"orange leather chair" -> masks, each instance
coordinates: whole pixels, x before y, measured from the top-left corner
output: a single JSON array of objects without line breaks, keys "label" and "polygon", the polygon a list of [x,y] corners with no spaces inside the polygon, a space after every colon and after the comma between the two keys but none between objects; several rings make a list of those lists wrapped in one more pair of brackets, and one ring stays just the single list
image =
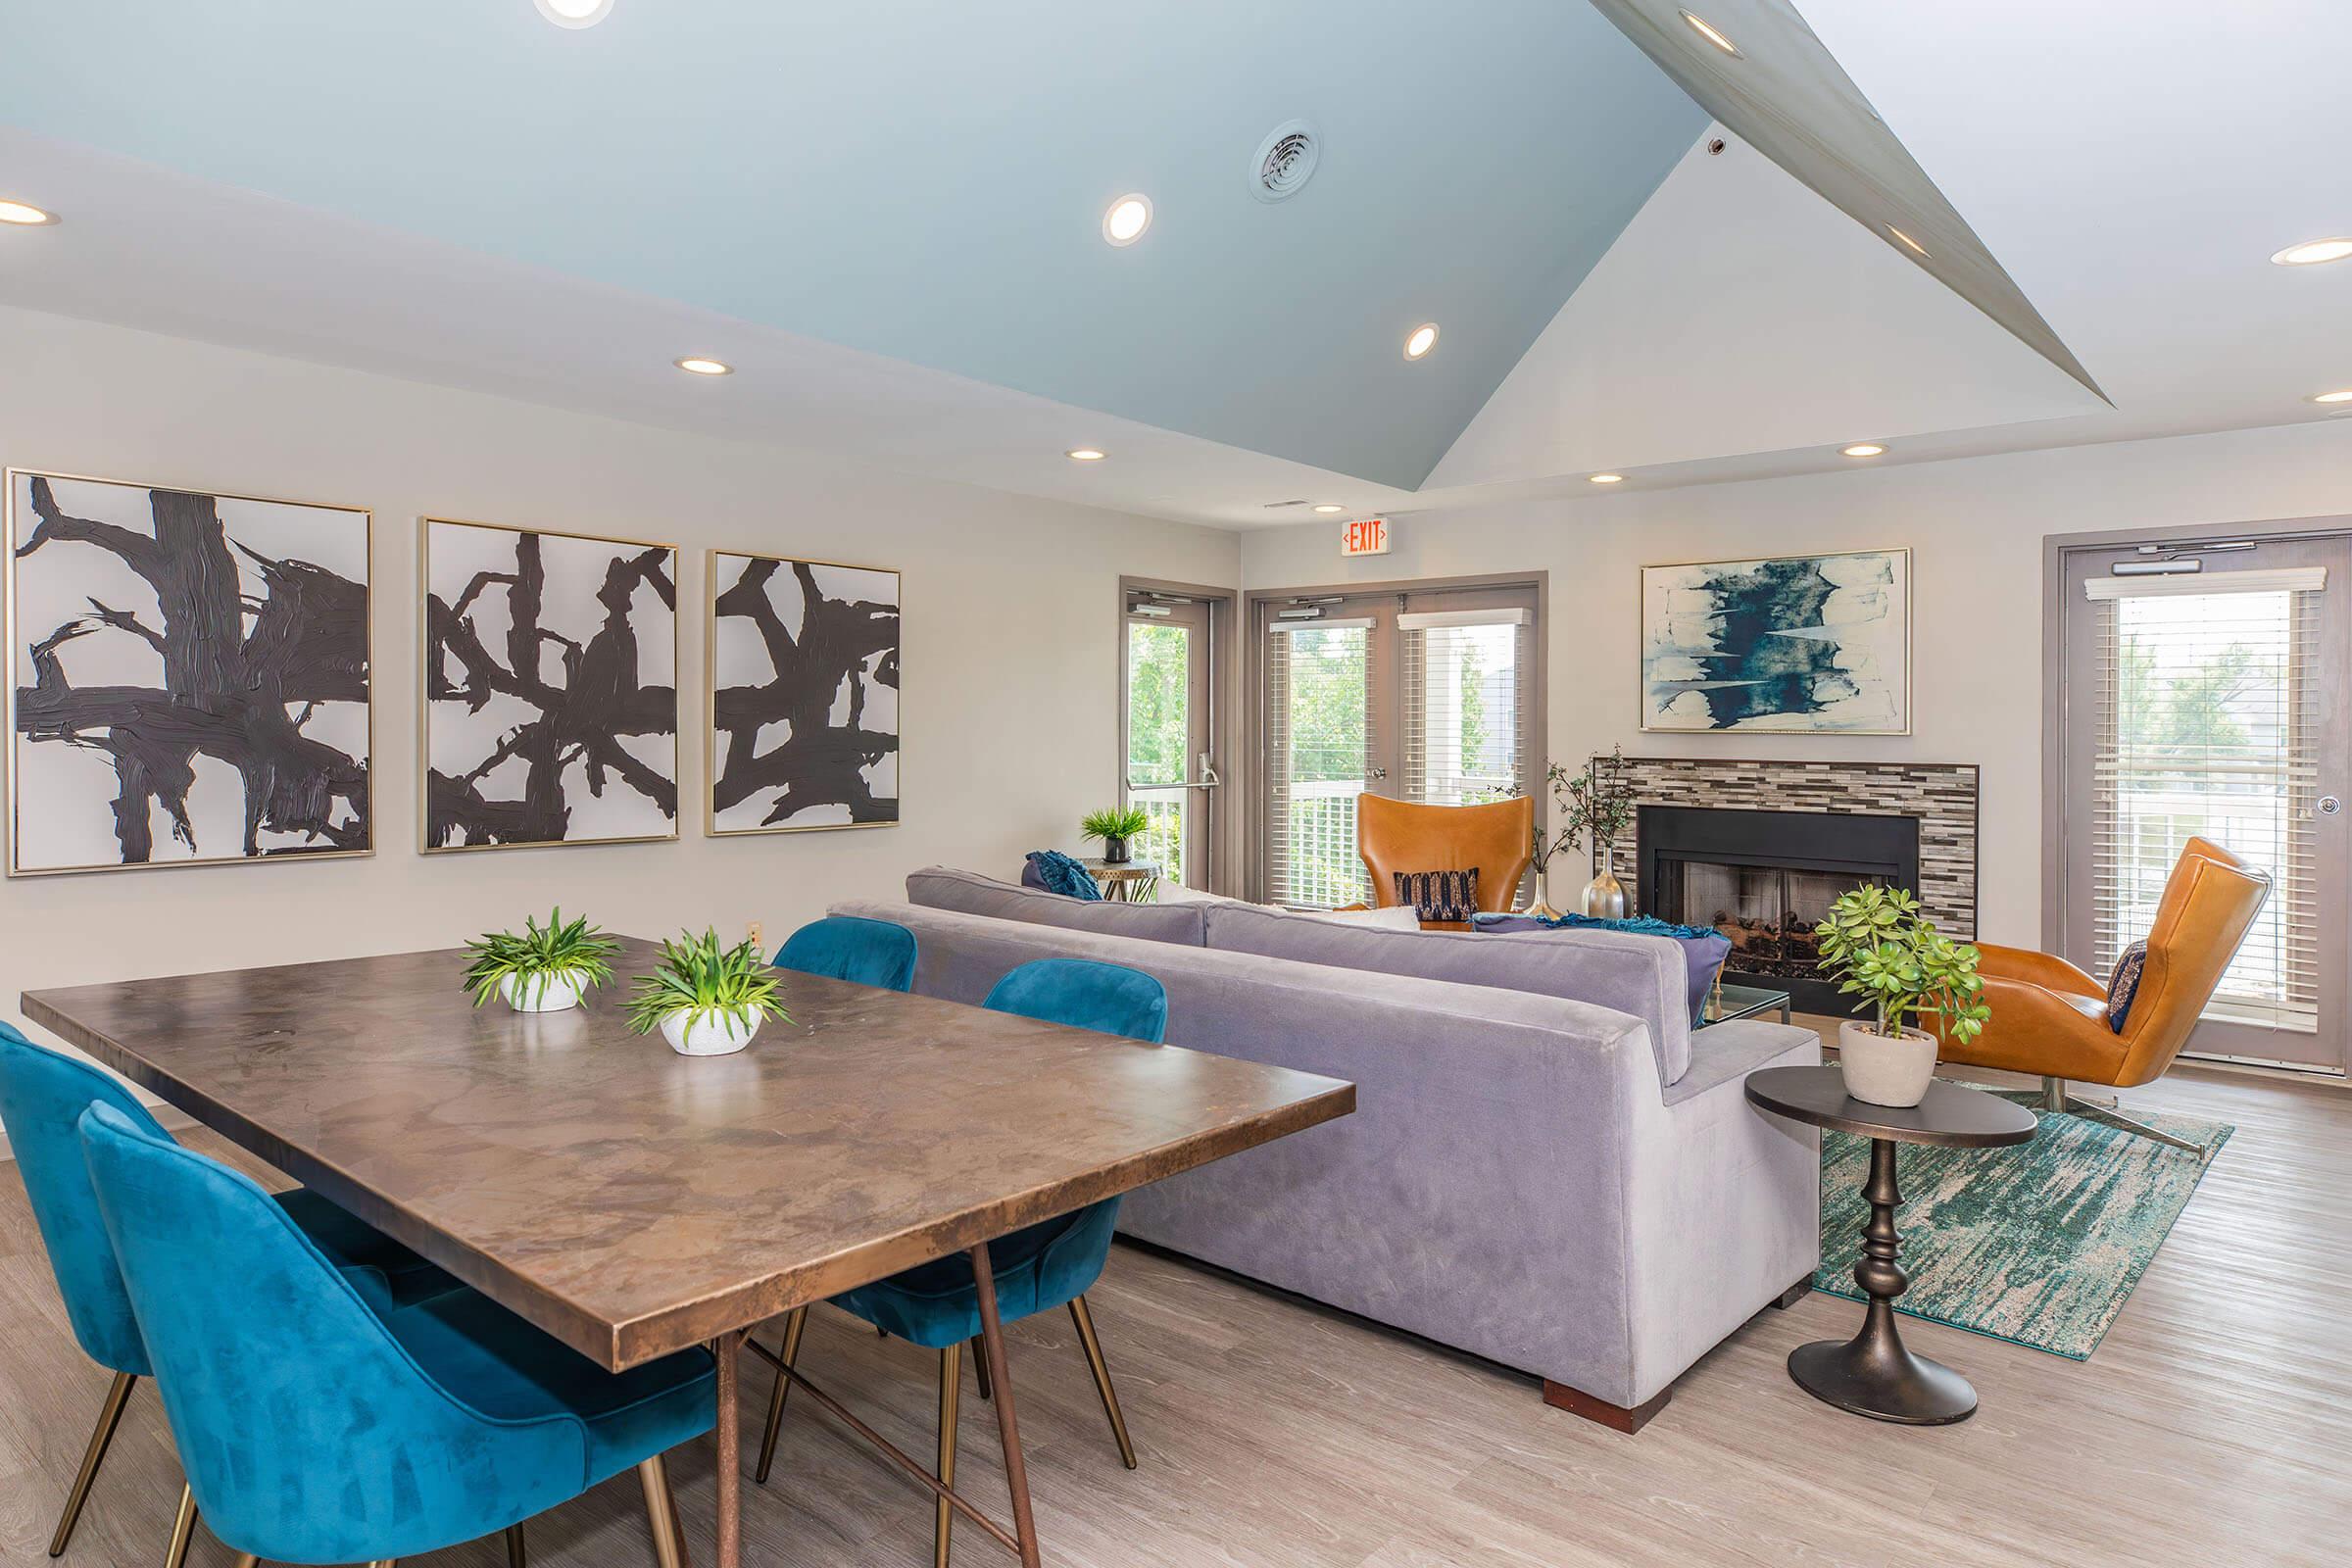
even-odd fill
[{"label": "orange leather chair", "polygon": [[[1478,902],[1481,912],[1506,912],[1532,860],[1535,802],[1528,796],[1484,805],[1457,807],[1421,805],[1364,793],[1357,798],[1358,853],[1370,875],[1376,908],[1397,906],[1395,873],[1478,869]],[[1467,929],[1466,922],[1424,922],[1429,929]]]},{"label": "orange leather chair", "polygon": [[2044,1108],[2089,1115],[2177,1148],[2199,1149],[2130,1118],[2110,1106],[2076,1099],[2066,1090],[2069,1079],[2127,1089],[2160,1078],[2183,1048],[2272,889],[2270,876],[2210,840],[2191,838],[2175,865],[2153,919],[2140,979],[2121,1033],[2108,1023],[2107,988],[2064,958],[2042,953],[1979,943],[1989,1020],[1981,1035],[1964,1046],[1943,1037],[1938,1055],[1942,1061],[2040,1075],[2044,1080]]}]

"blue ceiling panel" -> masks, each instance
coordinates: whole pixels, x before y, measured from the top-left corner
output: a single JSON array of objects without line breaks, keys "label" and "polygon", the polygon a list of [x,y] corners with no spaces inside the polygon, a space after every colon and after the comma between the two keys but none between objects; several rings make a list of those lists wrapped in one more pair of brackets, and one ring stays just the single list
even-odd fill
[{"label": "blue ceiling panel", "polygon": [[[527,0],[403,0],[398,5],[238,0],[198,7],[79,0],[0,12],[1,121],[196,175],[632,290],[1392,485],[1416,486],[1706,124],[1704,112],[1584,0],[1126,4],[618,0],[605,24],[577,31],[550,26]],[[1319,172],[1292,200],[1253,200],[1248,174],[1262,136],[1297,118],[1320,133]],[[1141,243],[1113,249],[1099,234],[1104,208],[1131,189],[1151,195],[1155,222]],[[1424,319],[1442,323],[1439,351],[1408,366],[1401,342]]]}]

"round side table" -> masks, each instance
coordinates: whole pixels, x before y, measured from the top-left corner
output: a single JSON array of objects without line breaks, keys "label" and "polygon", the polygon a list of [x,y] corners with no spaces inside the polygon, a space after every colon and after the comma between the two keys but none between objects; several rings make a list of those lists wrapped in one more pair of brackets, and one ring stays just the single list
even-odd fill
[{"label": "round side table", "polygon": [[1081,862],[1090,875],[1102,886],[1105,899],[1112,902],[1147,903],[1153,901],[1162,868],[1155,862],[1135,860],[1113,863],[1088,858]]},{"label": "round side table", "polygon": [[1903,1347],[1892,1303],[1907,1290],[1907,1277],[1896,1261],[1899,1246],[1893,1213],[1902,1201],[1897,1185],[1896,1145],[1906,1143],[1964,1148],[1992,1148],[2026,1143],[2039,1126],[2033,1112],[2000,1097],[1937,1080],[1920,1104],[1909,1108],[1878,1105],[1848,1098],[1838,1066],[1769,1068],[1749,1075],[1744,1084],[1746,1099],[1761,1109],[1807,1124],[1872,1139],[1870,1171],[1862,1192],[1871,1208],[1854,1276],[1868,1299],[1864,1324],[1853,1340],[1813,1342],[1791,1352],[1788,1365],[1792,1380],[1819,1399],[1853,1413],[1901,1424],[1939,1425],[1964,1420],[1978,1407],[1975,1390],[1961,1374]]}]

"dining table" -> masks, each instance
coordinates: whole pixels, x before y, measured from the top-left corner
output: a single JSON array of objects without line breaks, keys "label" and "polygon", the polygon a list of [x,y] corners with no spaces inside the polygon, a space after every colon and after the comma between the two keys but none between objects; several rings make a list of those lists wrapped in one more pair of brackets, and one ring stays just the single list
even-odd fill
[{"label": "dining table", "polygon": [[700,1345],[716,1354],[716,1562],[738,1568],[743,1531],[737,1362],[752,1330],[779,1315],[930,1260],[968,1253],[978,1289],[1012,1513],[1010,1529],[884,1444],[903,1468],[1034,1568],[1041,1560],[986,1243],[992,1239],[1352,1112],[1351,1083],[1175,1046],[1147,1044],[924,996],[776,970],[784,1011],[737,1054],[688,1057],[627,1026],[627,983],[656,966],[658,945],[627,937],[613,956],[614,981],[566,1012],[521,1013],[495,1000],[479,1007],[460,985],[467,955],[450,949],[25,991],[24,1015],[416,1251],[603,1368],[616,1372]]}]

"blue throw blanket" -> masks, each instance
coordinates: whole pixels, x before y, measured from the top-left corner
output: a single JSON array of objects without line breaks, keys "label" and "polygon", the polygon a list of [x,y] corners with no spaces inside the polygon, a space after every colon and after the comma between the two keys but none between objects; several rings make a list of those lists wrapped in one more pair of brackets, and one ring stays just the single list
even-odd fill
[{"label": "blue throw blanket", "polygon": [[1679,945],[1685,963],[1690,1015],[1694,1028],[1703,1022],[1706,999],[1731,950],[1730,941],[1713,928],[1670,923],[1649,915],[1610,919],[1571,913],[1545,917],[1525,913],[1481,913],[1472,917],[1473,931],[1494,934],[1543,930],[1598,929],[1668,939]]},{"label": "blue throw blanket", "polygon": [[1027,854],[1023,884],[1037,886],[1049,892],[1085,901],[1101,901],[1102,897],[1100,888],[1079,860],[1060,852],[1046,850]]}]

